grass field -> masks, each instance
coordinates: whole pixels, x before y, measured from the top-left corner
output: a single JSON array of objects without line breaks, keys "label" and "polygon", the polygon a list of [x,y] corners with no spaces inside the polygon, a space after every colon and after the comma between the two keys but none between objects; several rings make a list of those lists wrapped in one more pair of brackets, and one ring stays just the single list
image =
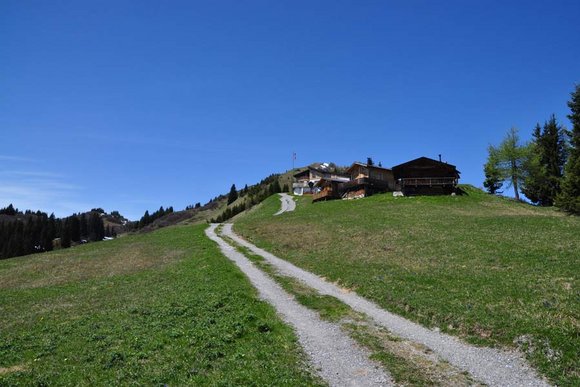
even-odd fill
[{"label": "grass field", "polygon": [[310,198],[299,198],[297,211],[277,217],[271,215],[279,209],[279,198],[271,197],[258,209],[237,220],[235,229],[251,241],[294,263],[371,299],[387,309],[434,328],[462,337],[476,344],[520,349],[539,371],[560,385],[580,385],[578,350],[580,343],[580,297],[577,274],[580,270],[580,219],[563,215],[552,209],[538,208],[501,198],[493,197],[471,187],[465,187],[467,196],[395,198],[387,194],[354,201],[336,201],[311,204]]},{"label": "grass field", "polygon": [[214,243],[205,238],[202,225],[166,228],[152,233],[125,237],[112,241],[85,245],[61,251],[0,261],[0,385],[217,385],[315,385],[321,383],[308,372],[292,330],[281,322],[271,307],[256,298],[256,293],[242,273],[219,252]]}]

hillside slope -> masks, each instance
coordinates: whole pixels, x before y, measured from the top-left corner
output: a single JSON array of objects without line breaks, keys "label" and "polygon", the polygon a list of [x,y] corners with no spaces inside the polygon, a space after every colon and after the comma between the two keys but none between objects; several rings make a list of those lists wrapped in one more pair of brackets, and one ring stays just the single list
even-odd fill
[{"label": "hillside slope", "polygon": [[275,217],[271,216],[279,209],[279,198],[271,197],[258,209],[238,219],[235,226],[236,230],[253,242],[294,263],[340,284],[392,311],[434,328],[463,337],[474,344],[519,348],[538,369],[556,383],[566,385],[579,383],[577,351],[579,346],[578,270],[580,266],[580,218],[565,216],[553,209],[539,208],[488,195],[472,187],[465,186],[466,196],[396,198],[386,194],[354,201],[337,201],[312,204],[309,197],[298,198],[297,211]]},{"label": "hillside slope", "polygon": [[259,384],[316,385],[317,381],[307,371],[293,331],[280,320],[272,307],[257,298],[257,293],[240,271],[203,235],[204,225],[196,226],[169,227],[147,234],[131,235],[111,241],[84,245],[73,248],[0,261],[0,385],[242,385]]}]

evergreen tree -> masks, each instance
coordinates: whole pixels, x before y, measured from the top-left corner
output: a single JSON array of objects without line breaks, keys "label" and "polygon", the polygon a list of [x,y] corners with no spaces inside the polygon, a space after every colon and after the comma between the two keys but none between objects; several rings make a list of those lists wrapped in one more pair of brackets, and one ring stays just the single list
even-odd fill
[{"label": "evergreen tree", "polygon": [[494,148],[490,146],[488,149],[489,155],[488,160],[484,166],[485,180],[483,184],[484,186],[490,194],[501,194],[503,191],[499,191],[503,185],[503,177],[498,165],[499,165],[499,161],[497,159],[497,153]]},{"label": "evergreen tree", "polygon": [[575,91],[571,93],[571,100],[567,103],[572,112],[568,116],[573,126],[570,135],[570,145],[569,156],[565,168],[564,178],[561,185],[561,192],[556,201],[556,204],[563,209],[571,213],[580,214],[580,85],[576,85]]},{"label": "evergreen tree", "polygon": [[69,218],[70,224],[70,228],[71,240],[75,242],[80,242],[81,237],[80,226],[80,222],[79,218],[75,215],[74,215]]},{"label": "evergreen tree", "polygon": [[549,119],[544,125],[542,131],[539,124],[536,125],[533,134],[534,139],[530,146],[530,153],[525,166],[526,174],[521,191],[534,203],[544,206],[552,206],[556,197],[560,193],[560,188],[566,156],[566,135],[564,129],[558,124],[554,114]]},{"label": "evergreen tree", "polygon": [[0,214],[3,214],[13,216],[17,214],[18,212],[18,210],[14,208],[12,204],[9,204],[7,207],[0,209]]},{"label": "evergreen tree", "polygon": [[80,216],[79,220],[80,226],[80,233],[81,237],[87,239],[88,237],[88,223],[85,212]]},{"label": "evergreen tree", "polygon": [[520,200],[520,183],[523,179],[525,174],[524,165],[527,159],[529,152],[529,148],[519,144],[519,139],[518,130],[512,127],[508,132],[504,139],[498,147],[491,146],[488,148],[489,152],[488,163],[494,166],[492,167],[499,172],[499,176],[502,182],[507,181],[513,187],[516,200]]},{"label": "evergreen tree", "polygon": [[151,223],[151,218],[149,213],[148,210],[146,210],[143,216],[140,220],[138,226],[138,228],[141,228]]},{"label": "evergreen tree", "polygon": [[90,212],[89,219],[88,223],[89,227],[88,233],[89,231],[89,239],[92,241],[101,241],[104,237],[105,232],[104,227],[103,220],[98,212]]},{"label": "evergreen tree", "polygon": [[234,183],[231,187],[228,197],[227,202],[228,205],[232,203],[237,200],[238,196],[238,194]]},{"label": "evergreen tree", "polygon": [[41,246],[43,250],[48,251],[52,251],[53,249],[53,240],[55,236],[55,228],[52,222],[51,222],[48,218],[43,226],[41,234]]},{"label": "evergreen tree", "polygon": [[64,219],[66,220],[62,223],[61,242],[61,247],[64,248],[69,248],[71,245],[71,236],[70,219]]}]

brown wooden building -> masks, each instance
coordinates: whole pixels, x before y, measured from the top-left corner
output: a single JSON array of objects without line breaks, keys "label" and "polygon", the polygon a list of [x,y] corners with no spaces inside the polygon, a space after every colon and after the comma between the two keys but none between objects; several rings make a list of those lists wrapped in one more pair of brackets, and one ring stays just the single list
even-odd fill
[{"label": "brown wooden building", "polygon": [[376,193],[393,191],[395,187],[394,176],[392,170],[382,167],[356,162],[347,170],[348,177],[338,176],[333,176],[325,177],[316,183],[315,191],[313,195],[313,201],[317,201],[335,199],[351,199],[364,197],[372,195]]},{"label": "brown wooden building", "polygon": [[342,185],[342,197],[346,199],[364,197],[383,192],[393,191],[395,187],[394,175],[392,169],[356,162],[346,171],[350,176],[350,181]]},{"label": "brown wooden building", "polygon": [[450,194],[455,192],[459,179],[460,173],[454,165],[424,157],[421,157],[393,167],[394,178],[396,183],[396,190],[402,191],[404,195],[433,195]]}]

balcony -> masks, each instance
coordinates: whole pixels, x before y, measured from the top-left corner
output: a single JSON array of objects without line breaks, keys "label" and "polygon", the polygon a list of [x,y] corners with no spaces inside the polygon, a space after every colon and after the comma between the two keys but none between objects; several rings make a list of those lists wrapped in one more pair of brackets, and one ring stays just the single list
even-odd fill
[{"label": "balcony", "polygon": [[406,187],[413,187],[426,186],[430,187],[437,186],[455,186],[457,183],[457,179],[454,177],[439,177],[435,178],[403,178],[398,180],[400,183],[401,188]]},{"label": "balcony", "polygon": [[336,199],[339,197],[336,191],[330,188],[326,188],[312,195],[313,202],[325,200],[329,200]]},{"label": "balcony", "polygon": [[340,188],[345,190],[360,186],[366,185],[381,189],[388,189],[388,182],[383,180],[379,180],[365,177],[366,178],[360,178],[351,180],[342,184]]}]

